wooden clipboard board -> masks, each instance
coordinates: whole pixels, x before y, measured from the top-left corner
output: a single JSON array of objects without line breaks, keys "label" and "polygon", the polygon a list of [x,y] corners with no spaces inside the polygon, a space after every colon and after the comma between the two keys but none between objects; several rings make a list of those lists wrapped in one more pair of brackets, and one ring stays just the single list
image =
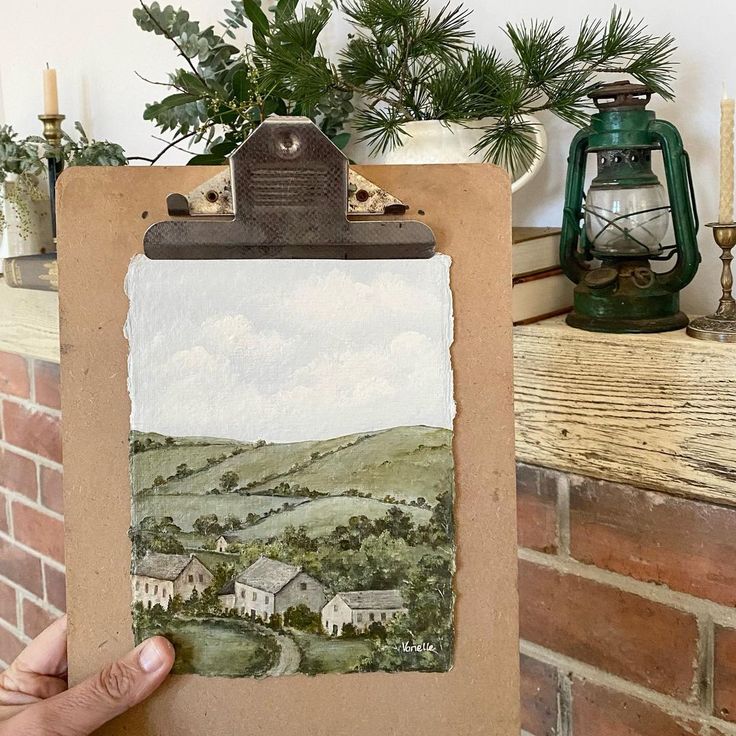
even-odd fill
[{"label": "wooden clipboard board", "polygon": [[[454,303],[455,336],[452,352],[457,410],[453,445],[456,469],[456,537],[457,541],[455,666],[449,673],[374,673],[235,680],[188,675],[172,676],[149,701],[99,731],[108,735],[211,736],[252,733],[310,736],[394,734],[403,736],[518,735],[518,650],[512,381],[510,185],[506,173],[489,165],[359,166],[357,171],[411,205],[410,215],[428,224],[437,236],[438,251],[452,256],[451,281]],[[129,304],[122,286],[131,257],[142,252],[143,234],[151,223],[166,219],[165,197],[172,191],[189,191],[218,171],[214,167],[137,168],[71,169],[62,176],[58,193],[61,353],[70,685],[80,681],[132,647],[130,576],[128,444],[130,405],[126,384],[128,347],[123,331]]]}]

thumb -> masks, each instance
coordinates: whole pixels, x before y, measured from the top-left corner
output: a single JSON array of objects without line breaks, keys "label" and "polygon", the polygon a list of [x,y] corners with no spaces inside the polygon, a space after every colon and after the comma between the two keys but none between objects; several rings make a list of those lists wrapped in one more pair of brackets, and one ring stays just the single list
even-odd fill
[{"label": "thumb", "polygon": [[56,736],[87,736],[102,725],[146,699],[156,690],[166,677],[174,663],[174,648],[168,640],[159,636],[147,640],[120,660],[112,663],[93,676],[65,692],[30,707],[17,717],[18,733],[47,733]]}]

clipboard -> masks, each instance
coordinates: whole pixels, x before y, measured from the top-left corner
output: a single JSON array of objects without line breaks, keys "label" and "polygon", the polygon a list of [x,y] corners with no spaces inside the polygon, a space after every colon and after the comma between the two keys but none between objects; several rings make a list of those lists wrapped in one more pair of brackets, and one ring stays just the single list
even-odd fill
[{"label": "clipboard", "polygon": [[[186,257],[390,257],[392,245],[390,231],[402,232],[394,257],[427,257],[436,238],[436,250],[452,257],[451,281],[456,335],[451,349],[457,409],[454,428],[456,553],[455,660],[448,673],[367,673],[270,678],[257,680],[172,676],[148,702],[103,728],[99,733],[167,736],[205,733],[212,736],[255,731],[285,735],[384,734],[436,736],[518,733],[518,650],[512,384],[510,249],[510,187],[507,175],[495,166],[477,165],[359,166],[358,172],[412,206],[405,219],[358,223],[363,231],[346,243],[344,233],[356,225],[345,218],[345,205],[332,201],[332,237],[314,230],[307,240],[297,234],[305,211],[248,241],[242,231],[208,238],[204,221],[148,226],[166,219],[166,196],[173,191],[189,191],[217,172],[214,168],[75,169],[61,176],[59,194],[60,313],[70,684],[80,681],[133,646],[131,626],[128,447],[130,404],[127,389],[127,344],[123,331],[129,305],[123,284],[131,257],[144,252],[144,238],[150,255],[169,256],[184,243],[201,248]],[[248,197],[247,187],[235,201],[235,221]],[[309,204],[316,218],[322,213],[317,198]],[[336,180],[330,192],[344,192],[344,180]]]}]

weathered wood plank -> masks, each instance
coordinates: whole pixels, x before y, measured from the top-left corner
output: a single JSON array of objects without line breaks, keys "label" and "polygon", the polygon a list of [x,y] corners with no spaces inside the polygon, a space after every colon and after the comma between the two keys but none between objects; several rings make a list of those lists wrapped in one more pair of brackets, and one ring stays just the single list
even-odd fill
[{"label": "weathered wood plank", "polygon": [[515,328],[514,340],[515,364],[516,452],[519,460],[595,477],[736,505],[736,347],[704,342],[687,337],[683,331],[653,335],[604,335],[567,328],[562,317],[537,324]]},{"label": "weathered wood plank", "polygon": [[0,277],[0,350],[22,354],[53,362],[59,363],[58,293],[53,292],[36,291],[27,289],[10,288]]}]

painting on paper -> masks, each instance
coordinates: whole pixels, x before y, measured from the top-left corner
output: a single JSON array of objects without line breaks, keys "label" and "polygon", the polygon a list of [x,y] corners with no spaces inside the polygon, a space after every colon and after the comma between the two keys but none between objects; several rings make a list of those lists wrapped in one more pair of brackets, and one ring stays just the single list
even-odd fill
[{"label": "painting on paper", "polygon": [[137,640],[159,633],[169,637],[178,651],[174,672],[236,677],[380,671],[448,671],[453,663],[453,585],[454,563],[452,426],[454,414],[450,352],[453,325],[448,257],[439,255],[427,260],[367,261],[262,260],[248,261],[152,261],[138,255],[131,263],[126,283],[130,306],[127,324],[131,410],[130,458],[133,622]]}]

